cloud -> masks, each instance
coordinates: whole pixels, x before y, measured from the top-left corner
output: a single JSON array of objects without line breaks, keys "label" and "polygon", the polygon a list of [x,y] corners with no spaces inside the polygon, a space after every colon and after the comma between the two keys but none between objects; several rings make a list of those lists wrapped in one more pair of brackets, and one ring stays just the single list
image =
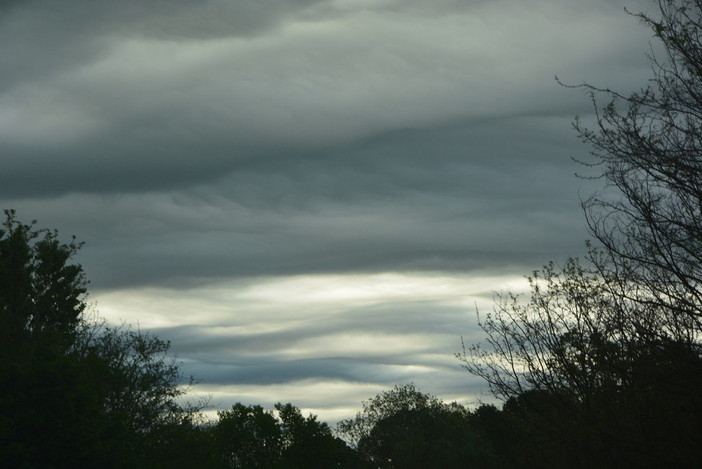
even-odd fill
[{"label": "cloud", "polygon": [[578,201],[598,185],[572,176],[580,168],[569,158],[588,154],[569,126],[574,114],[590,118],[590,102],[582,92],[560,87],[552,78],[556,74],[567,83],[590,82],[627,92],[646,85],[648,32],[621,11],[624,4],[637,11],[648,1],[516,1],[298,0],[248,1],[73,1],[61,6],[49,0],[0,3],[0,149],[0,204],[87,242],[78,259],[85,266],[98,307],[111,321],[137,322],[171,340],[184,365],[223,406],[232,399],[266,403],[289,400],[333,418],[348,414],[358,402],[396,383],[411,381],[445,398],[474,401],[480,383],[464,374],[450,356],[460,345],[460,335],[480,340],[472,313],[475,304],[489,309],[491,292],[550,260],[580,253],[586,233]]},{"label": "cloud", "polygon": [[[460,334],[470,343],[481,339],[472,316],[477,306],[484,311],[491,309],[491,291],[509,287],[518,292],[524,288],[524,280],[517,277],[487,277],[388,273],[368,275],[305,276],[232,281],[184,291],[172,290],[153,291],[137,289],[101,294],[99,308],[113,320],[141,321],[141,325],[172,341],[174,351],[188,373],[192,373],[200,382],[196,392],[218,396],[227,393],[234,395],[225,407],[235,401],[249,399],[247,389],[257,389],[259,400],[290,400],[299,390],[294,391],[287,397],[271,397],[272,389],[291,388],[315,381],[322,387],[332,383],[347,383],[351,388],[365,382],[363,389],[412,381],[427,388],[427,392],[450,391],[451,398],[457,398],[468,383],[478,389],[478,383],[463,373],[452,355],[460,349]],[[357,393],[354,398],[356,402],[371,396]],[[313,405],[308,395],[300,405]]]},{"label": "cloud", "polygon": [[[541,1],[542,8],[481,4],[467,9],[457,8],[454,2],[440,2],[436,13],[427,16],[424,6],[377,2],[291,2],[307,14],[294,14],[280,2],[263,7],[241,2],[222,4],[211,2],[190,14],[186,3],[176,2],[166,9],[161,2],[96,3],[79,16],[48,9],[47,3],[30,4],[5,21],[19,29],[37,19],[47,32],[68,36],[67,50],[78,56],[58,59],[60,70],[35,70],[31,64],[42,61],[43,53],[31,54],[0,50],[0,57],[33,57],[31,62],[6,66],[10,70],[30,69],[0,95],[0,150],[9,157],[1,182],[5,194],[56,196],[74,190],[86,192],[148,190],[209,182],[249,164],[286,165],[288,159],[355,144],[396,131],[430,128],[459,120],[542,114],[571,115],[579,96],[554,84],[553,74],[596,79],[589,71],[609,66],[628,79],[632,73],[641,74],[644,58],[621,63],[623,54],[631,55],[626,15],[606,16],[610,9],[589,14],[588,21],[571,15],[578,7],[568,4],[562,8]],[[215,38],[174,40],[128,30],[115,34],[137,17],[164,17],[165,24],[177,24],[170,16],[210,25],[209,11],[223,8],[261,11],[262,18],[276,18],[278,28],[250,37],[222,34]],[[101,48],[84,53],[70,41],[87,45],[97,38]],[[14,48],[23,41],[40,41],[23,33],[5,43]],[[131,27],[147,33],[153,29],[137,23]],[[497,19],[494,8],[509,6]],[[63,36],[46,40],[63,43]]]},{"label": "cloud", "polygon": [[[586,236],[574,185],[582,185],[587,194],[587,182],[573,178],[577,167],[569,158],[569,129],[555,132],[553,119],[519,119],[508,122],[497,120],[485,124],[467,123],[418,131],[402,131],[323,153],[294,155],[281,161],[252,160],[235,172],[222,175],[217,181],[164,191],[94,194],[76,193],[56,198],[17,199],[9,205],[67,233],[75,233],[88,243],[81,254],[96,289],[133,285],[186,285],[231,276],[241,277],[285,274],[417,270],[470,270],[516,268],[527,271],[554,257],[558,258],[579,251]],[[27,184],[26,180],[14,180],[7,185]]]}]

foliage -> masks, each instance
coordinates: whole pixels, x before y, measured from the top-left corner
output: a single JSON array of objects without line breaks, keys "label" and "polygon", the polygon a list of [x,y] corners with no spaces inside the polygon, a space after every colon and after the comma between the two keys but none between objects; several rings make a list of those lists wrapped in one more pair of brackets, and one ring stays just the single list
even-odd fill
[{"label": "foliage", "polygon": [[81,266],[69,262],[81,246],[74,240],[67,244],[59,242],[57,232],[44,229],[37,230],[33,228],[36,222],[24,224],[16,220],[15,211],[5,210],[6,219],[0,232],[0,321],[3,325],[0,339],[4,350],[11,350],[31,339],[45,339],[50,335],[52,340],[61,342],[60,346],[68,346],[86,306],[85,299],[87,283]]},{"label": "foliage", "polygon": [[214,429],[218,448],[218,453],[222,455],[225,467],[238,468],[271,468],[277,460],[281,449],[282,437],[277,419],[272,412],[264,410],[260,405],[246,406],[240,403],[235,403],[230,410],[218,412],[219,421]]},{"label": "foliage", "polygon": [[306,469],[336,467],[360,467],[360,461],[352,450],[341,440],[333,436],[330,428],[326,423],[317,421],[316,415],[311,414],[305,418],[298,408],[289,403],[285,404],[277,403],[275,407],[280,419],[280,424],[283,446],[279,467],[288,469]]},{"label": "foliage", "polygon": [[494,395],[503,399],[510,418],[523,421],[520,439],[530,441],[545,454],[550,466],[606,467],[676,465],[701,455],[696,441],[702,413],[702,360],[696,336],[690,333],[688,317],[673,317],[684,321],[669,322],[670,316],[659,315],[656,305],[646,305],[619,294],[619,284],[612,290],[600,271],[588,271],[572,258],[561,271],[551,264],[530,278],[531,294],[528,302],[522,304],[516,296],[498,297],[495,311],[480,323],[486,334],[486,342],[468,347],[458,356],[467,370],[487,381]]},{"label": "foliage", "polygon": [[440,408],[444,405],[438,398],[423,393],[416,388],[414,384],[396,385],[392,390],[380,393],[366,402],[362,402],[362,410],[356,414],[355,418],[343,420],[337,424],[336,431],[354,447],[358,447],[360,441],[368,436],[376,424],[383,419],[391,416],[403,410],[410,410],[427,408],[434,409]]},{"label": "foliage", "polygon": [[327,424],[318,421],[314,415],[304,417],[298,408],[289,403],[285,404],[278,403],[274,406],[278,416],[272,411],[265,410],[259,405],[246,405],[237,402],[230,410],[218,412],[219,420],[212,429],[216,445],[216,452],[220,455],[222,467],[233,468],[283,468],[290,469],[342,467],[361,467],[354,453],[340,440],[333,436]]},{"label": "foliage", "polygon": [[4,461],[16,467],[155,467],[148,460],[164,446],[172,443],[173,435],[192,424],[194,410],[179,405],[175,399],[183,393],[178,365],[167,358],[168,343],[134,330],[109,327],[85,318],[87,283],[80,265],[71,261],[81,246],[74,240],[66,244],[59,241],[57,232],[34,228],[35,223],[23,224],[17,221],[13,211],[6,211],[6,220],[0,233],[0,452]]},{"label": "foliage", "polygon": [[20,468],[48,467],[153,468],[201,467],[295,468],[364,467],[353,451],[313,415],[306,417],[292,404],[276,404],[275,413],[258,406],[234,405],[231,410],[220,412],[218,423],[210,424],[201,421],[198,412],[204,404],[183,404],[178,402],[187,388],[178,365],[168,354],[170,343],[127,326],[115,327],[85,316],[87,284],[81,266],[71,261],[81,246],[74,240],[67,244],[60,243],[56,231],[40,230],[17,221],[14,212],[8,210],[4,227],[0,232],[0,423],[0,453],[4,463]]},{"label": "foliage", "polygon": [[429,467],[456,468],[474,464],[484,467],[494,467],[497,458],[489,451],[489,446],[475,430],[471,422],[471,413],[458,403],[446,404],[434,396],[422,393],[413,384],[397,385],[394,389],[379,394],[362,404],[364,409],[353,418],[341,421],[337,426],[337,433],[352,443],[373,467],[390,468],[422,468]]},{"label": "foliage", "polygon": [[98,362],[104,369],[104,375],[100,381],[104,389],[104,406],[107,413],[123,421],[130,430],[138,434],[149,433],[161,425],[175,421],[188,412],[175,400],[187,390],[180,384],[184,381],[178,363],[167,355],[171,344],[152,335],[127,327],[112,327],[98,323],[89,325],[80,336],[81,342],[75,345],[74,352],[84,360]]},{"label": "foliage", "polygon": [[81,443],[81,451],[74,455],[77,461],[92,456],[90,449],[97,444],[92,427],[98,425],[96,416],[101,412],[98,400],[84,381],[87,372],[69,350],[75,340],[77,327],[85,307],[86,282],[80,265],[69,263],[79,246],[75,241],[65,244],[59,242],[56,232],[34,229],[34,223],[22,224],[16,220],[14,211],[5,211],[6,219],[0,232],[0,429],[3,459],[17,462],[18,467],[37,467],[43,457],[57,465],[69,460],[73,440]]}]

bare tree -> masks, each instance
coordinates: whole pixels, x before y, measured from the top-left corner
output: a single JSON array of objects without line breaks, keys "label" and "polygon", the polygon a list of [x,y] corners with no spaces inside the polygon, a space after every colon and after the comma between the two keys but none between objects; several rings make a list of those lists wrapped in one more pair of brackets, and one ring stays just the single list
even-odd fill
[{"label": "bare tree", "polygon": [[533,390],[545,391],[578,402],[583,402],[593,395],[608,389],[612,390],[632,382],[635,366],[650,349],[676,343],[694,346],[694,338],[690,333],[689,322],[674,316],[660,315],[654,306],[634,301],[621,294],[620,279],[603,277],[598,268],[585,269],[577,259],[571,259],[559,270],[553,262],[529,277],[530,295],[528,301],[510,293],[497,295],[494,311],[479,322],[486,335],[485,343],[468,346],[457,356],[467,371],[486,380],[495,396],[505,401]]},{"label": "bare tree", "polygon": [[[657,17],[642,13],[635,15],[652,30],[664,53],[662,57],[650,54],[653,73],[649,87],[628,96],[589,85],[581,85],[591,91],[598,124],[592,130],[576,120],[575,127],[581,138],[593,148],[593,160],[584,163],[601,169],[601,175],[614,192],[614,196],[593,196],[583,203],[590,231],[609,254],[612,270],[639,288],[629,292],[639,301],[655,304],[658,308],[694,317],[699,321],[702,315],[702,0],[658,0],[659,13]],[[604,95],[609,103],[600,109],[599,102]]]}]

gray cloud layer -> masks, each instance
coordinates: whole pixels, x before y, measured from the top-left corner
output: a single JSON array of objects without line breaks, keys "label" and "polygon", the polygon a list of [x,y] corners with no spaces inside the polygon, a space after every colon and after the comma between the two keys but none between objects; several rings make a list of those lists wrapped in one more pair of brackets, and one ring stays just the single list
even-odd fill
[{"label": "gray cloud layer", "polygon": [[[572,176],[579,169],[570,158],[587,156],[569,126],[574,114],[588,116],[591,107],[583,93],[556,85],[554,74],[571,84],[586,81],[627,91],[646,85],[648,33],[622,11],[648,8],[649,1],[479,1],[321,0],[229,1],[221,0],[81,1],[28,0],[0,2],[0,200],[2,205],[88,242],[81,256],[98,299],[107,298],[107,310],[135,291],[158,291],[135,307],[146,308],[183,289],[196,295],[218,282],[258,283],[295,276],[397,272],[484,276],[525,274],[547,261],[579,253],[586,235],[577,200],[598,186]],[[439,301],[368,306],[341,304],[343,314],[263,333],[247,330],[214,333],[224,323],[187,315],[190,302],[176,293],[171,326],[160,331],[171,338],[189,367],[217,385],[260,385],[310,379],[389,384],[408,375],[392,368],[403,363],[443,370],[448,365],[431,357],[456,351],[445,342],[475,324],[451,322],[462,308]],[[425,335],[428,342],[413,354],[381,348],[369,358],[352,349],[347,356],[315,343],[313,355],[291,356],[290,347],[344,334],[345,340],[362,342],[371,331],[385,334],[383,341]],[[430,374],[450,394],[458,391],[451,374]],[[265,311],[268,298],[260,306],[272,323],[281,319]],[[228,315],[241,314],[235,300]],[[138,311],[123,311],[123,317],[139,317]],[[272,353],[251,353],[259,347]]]}]

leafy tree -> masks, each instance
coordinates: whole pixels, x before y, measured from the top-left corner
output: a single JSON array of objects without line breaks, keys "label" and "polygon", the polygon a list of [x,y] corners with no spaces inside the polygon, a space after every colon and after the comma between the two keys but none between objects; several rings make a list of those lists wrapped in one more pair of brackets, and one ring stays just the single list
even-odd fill
[{"label": "leafy tree", "polygon": [[80,265],[69,262],[81,246],[74,239],[68,243],[60,243],[56,231],[34,229],[35,222],[24,224],[17,221],[14,210],[5,210],[6,219],[0,232],[0,321],[5,326],[0,329],[0,340],[5,351],[14,352],[20,344],[31,338],[37,339],[50,335],[52,340],[60,340],[63,347],[69,346],[86,306],[87,281]]},{"label": "leafy tree", "polygon": [[455,468],[476,465],[480,467],[493,467],[498,463],[487,443],[475,430],[470,421],[471,413],[457,403],[447,404],[433,396],[422,393],[412,384],[407,384],[379,394],[363,405],[363,410],[354,418],[341,421],[337,426],[337,432],[351,442],[373,467],[390,468],[421,468],[430,467]]},{"label": "leafy tree", "polygon": [[281,468],[289,469],[343,467],[349,468],[362,467],[360,461],[352,450],[341,440],[333,436],[327,424],[318,421],[314,415],[304,417],[298,408],[289,403],[285,404],[278,403],[274,406],[278,416],[272,411],[268,411],[259,405],[244,405],[238,402],[229,410],[218,412],[219,420],[213,428],[217,450],[224,468]]},{"label": "leafy tree", "polygon": [[236,468],[272,468],[277,461],[281,450],[282,436],[277,420],[273,412],[264,410],[260,405],[247,406],[237,402],[229,410],[218,412],[218,421],[214,429],[218,452],[223,459],[225,467]]},{"label": "leafy tree", "polygon": [[87,383],[100,398],[100,405],[103,416],[103,431],[112,443],[113,460],[132,467],[153,459],[152,454],[162,454],[162,446],[174,446],[172,440],[177,435],[185,435],[195,424],[197,413],[206,403],[182,403],[178,400],[187,390],[187,383],[192,383],[192,378],[185,382],[178,363],[168,355],[170,344],[152,335],[127,327],[112,327],[101,322],[83,323],[71,352],[80,362],[88,374]]},{"label": "leafy tree", "polygon": [[149,445],[147,456],[135,467],[164,468],[162,469],[178,468],[189,469],[194,467],[209,468],[219,468],[223,467],[217,451],[217,447],[212,434],[212,427],[210,423],[203,420],[198,413],[190,413],[178,419],[160,426],[157,433],[150,438],[154,442]]},{"label": "leafy tree", "polygon": [[495,454],[494,467],[501,468],[541,468],[546,467],[546,461],[552,467],[558,467],[558,464],[553,464],[554,458],[550,447],[548,458],[544,453],[544,439],[550,434],[539,432],[532,432],[525,419],[511,411],[511,399],[505,405],[502,411],[492,404],[482,404],[473,411],[471,417],[471,422],[475,430],[492,449],[493,454]]},{"label": "leafy tree", "polygon": [[285,404],[277,403],[275,407],[280,419],[280,424],[283,446],[281,457],[278,467],[289,469],[307,469],[337,467],[355,467],[356,455],[343,441],[333,436],[330,428],[326,423],[317,421],[316,415],[311,414],[305,418],[298,408],[289,403]]},{"label": "leafy tree", "polygon": [[6,220],[0,232],[0,454],[4,463],[14,467],[157,467],[151,457],[167,446],[173,447],[176,435],[184,436],[192,425],[195,410],[179,405],[176,400],[183,392],[178,366],[166,356],[169,344],[154,337],[134,330],[108,327],[85,317],[87,284],[82,268],[72,259],[81,246],[74,239],[68,243],[59,242],[58,232],[34,228],[35,223],[25,224],[18,222],[13,211],[6,211]]},{"label": "leafy tree", "polygon": [[70,262],[80,245],[73,240],[67,244],[59,242],[56,232],[34,229],[34,224],[22,224],[16,220],[14,211],[5,211],[6,219],[0,232],[0,450],[5,461],[11,461],[17,467],[40,467],[42,461],[50,461],[55,467],[65,465],[72,459],[77,462],[97,456],[95,431],[99,424],[100,405],[89,386],[85,386],[86,371],[70,352],[85,307],[86,281],[80,266]]},{"label": "leafy tree", "polygon": [[328,426],[311,415],[306,417],[292,404],[275,404],[277,414],[257,406],[234,405],[232,409],[221,413],[218,423],[209,425],[200,420],[198,412],[204,403],[182,404],[180,400],[189,383],[181,375],[179,366],[168,354],[170,343],[127,326],[113,327],[98,319],[86,317],[86,282],[81,266],[71,260],[81,246],[73,240],[69,244],[60,243],[56,231],[40,230],[17,221],[14,212],[7,211],[4,229],[0,231],[0,403],[0,456],[7,466],[22,468],[48,467],[151,468],[205,467],[290,468],[363,467],[363,463],[343,441],[333,436]]},{"label": "leafy tree", "polygon": [[103,324],[92,324],[90,332],[81,336],[83,342],[75,345],[75,353],[83,359],[97,361],[104,369],[104,375],[100,381],[104,389],[104,406],[107,413],[124,421],[130,430],[140,434],[148,433],[163,424],[171,422],[179,417],[186,410],[175,400],[185,393],[186,388],[182,387],[183,378],[178,363],[168,356],[170,344],[153,335],[129,328],[108,326]]},{"label": "leafy tree", "polygon": [[380,393],[366,402],[362,403],[363,410],[357,413],[354,418],[343,420],[337,424],[336,431],[354,447],[358,447],[360,440],[369,435],[371,431],[378,422],[403,410],[410,410],[420,408],[440,408],[443,404],[440,400],[433,396],[423,393],[411,383],[396,386],[391,390]]}]

